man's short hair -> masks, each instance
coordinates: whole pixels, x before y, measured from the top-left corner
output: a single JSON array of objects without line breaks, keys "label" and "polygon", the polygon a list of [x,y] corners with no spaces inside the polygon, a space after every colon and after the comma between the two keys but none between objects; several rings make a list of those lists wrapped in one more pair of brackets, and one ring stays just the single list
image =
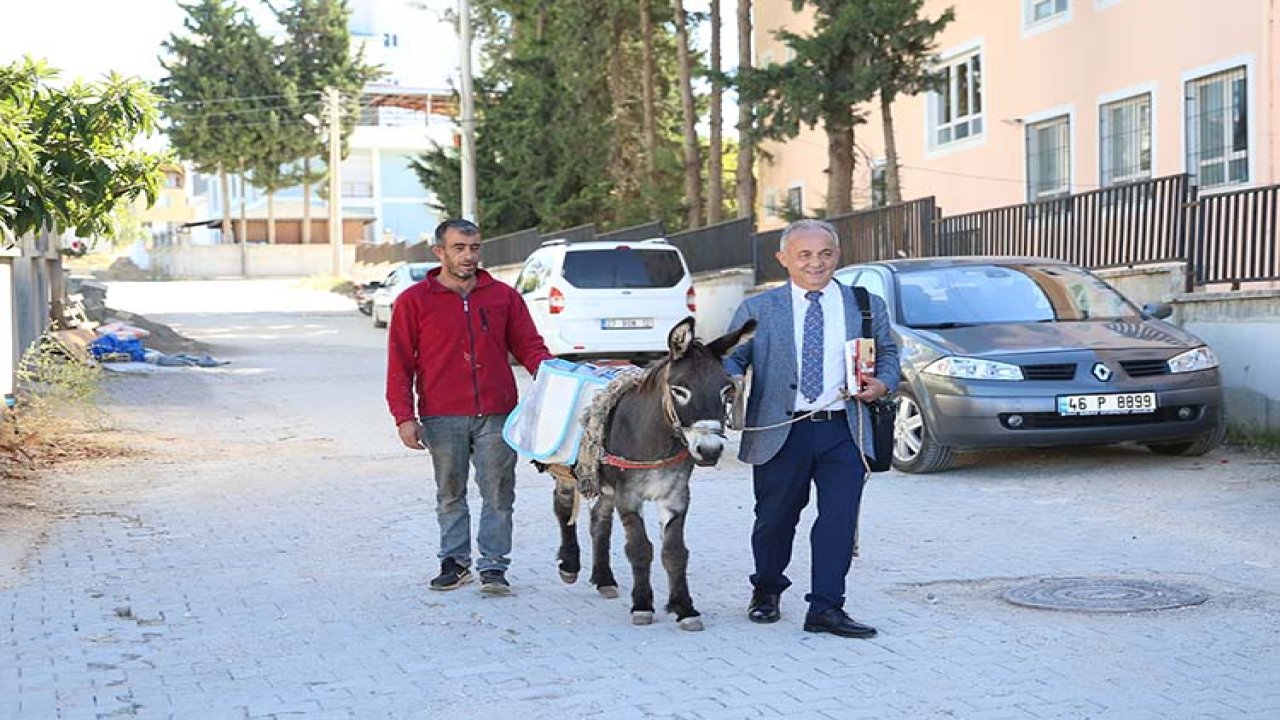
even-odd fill
[{"label": "man's short hair", "polygon": [[480,234],[480,230],[477,225],[470,221],[462,218],[452,218],[442,222],[435,228],[433,245],[443,245],[445,240],[446,233],[450,230],[454,230],[459,232],[465,236],[475,236]]},{"label": "man's short hair", "polygon": [[826,233],[832,240],[837,248],[841,247],[839,236],[835,226],[825,221],[814,219],[801,219],[792,222],[783,230],[779,242],[779,251],[785,251],[789,238],[795,234],[805,232],[817,231]]}]

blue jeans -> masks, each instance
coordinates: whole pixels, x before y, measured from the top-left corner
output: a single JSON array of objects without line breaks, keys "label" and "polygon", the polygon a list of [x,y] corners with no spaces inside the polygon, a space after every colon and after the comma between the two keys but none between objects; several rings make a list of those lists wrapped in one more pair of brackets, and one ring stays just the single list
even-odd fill
[{"label": "blue jeans", "polygon": [[474,466],[476,483],[483,501],[476,540],[480,556],[477,566],[480,571],[495,569],[504,571],[509,567],[512,541],[516,453],[501,438],[506,415],[481,416],[434,416],[421,418],[423,442],[431,453],[437,489],[436,512],[441,534],[438,558],[452,558],[465,567],[471,566],[470,518],[466,494],[469,466]]}]

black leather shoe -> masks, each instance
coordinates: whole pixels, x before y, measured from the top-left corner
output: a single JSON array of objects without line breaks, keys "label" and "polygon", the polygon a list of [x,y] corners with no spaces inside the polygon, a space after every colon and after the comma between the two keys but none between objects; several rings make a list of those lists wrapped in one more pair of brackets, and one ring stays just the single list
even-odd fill
[{"label": "black leather shoe", "polygon": [[819,613],[808,613],[805,619],[804,630],[810,632],[823,632],[849,638],[867,638],[874,637],[877,633],[876,629],[853,620],[841,608],[831,608]]},{"label": "black leather shoe", "polygon": [[763,592],[759,590],[754,590],[748,609],[748,617],[752,622],[765,624],[775,622],[780,619],[780,594]]}]

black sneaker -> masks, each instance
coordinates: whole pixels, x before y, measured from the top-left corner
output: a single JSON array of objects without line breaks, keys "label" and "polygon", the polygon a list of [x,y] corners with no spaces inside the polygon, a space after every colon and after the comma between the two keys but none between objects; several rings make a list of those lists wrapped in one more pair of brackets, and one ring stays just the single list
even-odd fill
[{"label": "black sneaker", "polygon": [[492,595],[508,595],[512,593],[511,587],[505,577],[504,571],[495,569],[481,571],[480,575],[481,581],[480,591],[485,594]]},{"label": "black sneaker", "polygon": [[431,590],[445,591],[452,590],[472,581],[473,577],[469,569],[452,558],[446,558],[442,561],[440,574],[429,582],[429,586]]}]

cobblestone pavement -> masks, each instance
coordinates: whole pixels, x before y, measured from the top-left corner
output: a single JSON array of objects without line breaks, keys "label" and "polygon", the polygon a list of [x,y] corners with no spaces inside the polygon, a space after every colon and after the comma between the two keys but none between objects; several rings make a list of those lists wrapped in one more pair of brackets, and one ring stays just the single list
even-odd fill
[{"label": "cobblestone pavement", "polygon": [[[68,510],[28,565],[23,583],[1,593],[0,717],[633,718],[1280,718],[1280,474],[1273,458],[1227,450],[1199,459],[1168,459],[1126,447],[983,454],[942,476],[883,474],[867,489],[861,557],[850,575],[849,611],[882,631],[873,641],[847,640],[800,631],[809,554],[801,533],[781,623],[758,627],[745,620],[751,513],[749,471],[734,460],[696,474],[689,533],[691,586],[708,629],[683,633],[668,615],[647,628],[629,625],[627,599],[604,600],[586,584],[562,585],[554,569],[555,532],[548,479],[520,466],[512,597],[481,598],[474,583],[452,593],[429,592],[437,539],[427,458],[399,448],[382,402],[383,334],[337,297],[290,290],[283,282],[114,285],[111,299],[211,344],[230,366],[110,378],[108,412],[144,455],[59,472]],[[1211,594],[1205,605],[1170,611],[1127,614],[1062,613],[1014,607],[997,596],[1018,581],[1061,576],[1101,576],[1190,583]],[[630,573],[615,547],[615,561],[624,587]]]}]

